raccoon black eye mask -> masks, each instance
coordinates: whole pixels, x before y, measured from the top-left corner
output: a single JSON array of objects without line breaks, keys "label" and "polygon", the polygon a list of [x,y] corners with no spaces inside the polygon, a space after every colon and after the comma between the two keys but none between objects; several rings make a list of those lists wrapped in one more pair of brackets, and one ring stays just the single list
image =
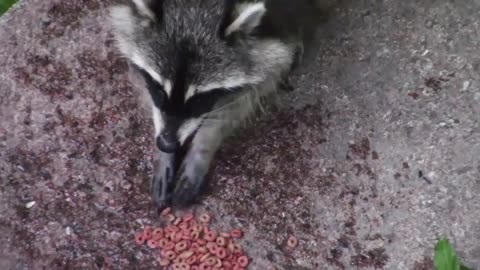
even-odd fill
[{"label": "raccoon black eye mask", "polygon": [[118,50],[141,74],[145,81],[144,89],[150,100],[157,149],[151,186],[152,198],[160,208],[170,205],[189,205],[197,200],[205,184],[205,178],[215,155],[225,138],[233,132],[255,112],[261,100],[266,100],[280,88],[289,89],[288,76],[299,63],[305,51],[313,37],[317,27],[316,21],[320,14],[318,3],[324,0],[132,0],[127,3],[114,6],[110,9],[112,31]]},{"label": "raccoon black eye mask", "polygon": [[[203,179],[191,181],[185,174],[186,165],[180,167],[186,156],[197,131],[201,129],[205,115],[211,111],[214,106],[221,99],[233,95],[237,95],[243,90],[239,89],[213,89],[204,93],[197,94],[182,104],[172,104],[167,95],[163,87],[158,83],[144,70],[139,67],[134,65],[136,69],[143,77],[147,85],[148,90],[156,107],[160,108],[161,111],[175,116],[177,122],[184,122],[190,119],[201,119],[200,123],[181,146],[170,152],[164,151],[159,151],[156,158],[154,169],[154,175],[151,184],[151,189],[154,199],[160,207],[171,204],[172,199],[176,198],[177,203],[190,203],[197,197],[189,195],[192,193],[200,193],[204,183]],[[182,179],[176,179],[179,175],[185,177]],[[196,172],[191,175],[199,175]],[[173,129],[178,129],[178,127],[173,127]],[[157,138],[157,144],[160,144]],[[163,147],[158,146],[160,150]]]},{"label": "raccoon black eye mask", "polygon": [[[182,175],[182,170],[185,170],[185,166],[180,167],[198,130],[201,129],[205,115],[210,112],[217,102],[221,99],[228,96],[240,94],[241,89],[213,89],[203,93],[196,94],[186,101],[176,102],[169,97],[165,91],[164,87],[149,75],[147,71],[134,64],[133,67],[141,74],[145,81],[148,90],[154,104],[162,113],[164,118],[174,117],[176,123],[164,128],[167,129],[172,129],[176,132],[178,129],[178,123],[187,121],[190,119],[201,119],[200,123],[183,144],[179,147],[174,147],[173,151],[162,150],[162,143],[160,137],[157,138],[157,145],[160,150],[156,159],[154,169],[154,176],[151,184],[151,188],[154,199],[160,206],[170,205],[174,194],[187,188],[195,189],[194,193],[200,193],[203,181],[190,181],[186,178],[182,179],[176,179],[176,175]],[[187,194],[187,198],[182,199],[182,201],[189,201],[195,198]],[[173,198],[182,198],[180,193]],[[183,189],[177,188],[183,183]]]}]

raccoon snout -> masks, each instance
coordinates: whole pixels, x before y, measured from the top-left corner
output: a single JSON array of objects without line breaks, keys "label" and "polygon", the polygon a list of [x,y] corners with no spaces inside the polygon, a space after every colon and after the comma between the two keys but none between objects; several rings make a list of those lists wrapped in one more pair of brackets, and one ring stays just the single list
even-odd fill
[{"label": "raccoon snout", "polygon": [[162,131],[156,140],[157,146],[158,147],[160,151],[167,153],[172,153],[176,152],[180,145],[180,144],[176,136],[176,132],[173,132],[169,130]]}]

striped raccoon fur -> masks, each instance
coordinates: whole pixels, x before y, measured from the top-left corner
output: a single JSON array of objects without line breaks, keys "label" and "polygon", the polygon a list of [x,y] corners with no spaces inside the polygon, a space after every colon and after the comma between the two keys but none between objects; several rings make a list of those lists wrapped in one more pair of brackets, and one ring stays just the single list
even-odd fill
[{"label": "striped raccoon fur", "polygon": [[233,131],[257,109],[260,99],[266,98],[283,86],[288,86],[288,76],[301,61],[304,52],[315,36],[318,19],[321,15],[317,0],[267,0],[263,1],[217,0],[133,0],[127,3],[111,7],[110,14],[114,37],[118,49],[136,71],[143,77],[151,104],[156,143],[158,150],[151,187],[153,198],[159,207],[170,205],[188,205],[196,200],[202,189],[213,158],[225,137]]}]

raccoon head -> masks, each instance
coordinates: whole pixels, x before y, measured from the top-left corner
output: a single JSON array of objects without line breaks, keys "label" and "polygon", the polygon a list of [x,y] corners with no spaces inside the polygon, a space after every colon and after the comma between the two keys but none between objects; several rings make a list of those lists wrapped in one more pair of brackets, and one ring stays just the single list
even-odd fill
[{"label": "raccoon head", "polygon": [[289,68],[293,61],[293,51],[289,43],[281,38],[282,32],[269,17],[268,6],[263,2],[243,2],[231,0],[133,0],[128,4],[112,7],[110,11],[114,37],[120,51],[144,77],[153,105],[153,117],[157,146],[161,151],[171,153],[176,151],[199,127],[220,100],[250,89],[262,82],[280,77]]}]

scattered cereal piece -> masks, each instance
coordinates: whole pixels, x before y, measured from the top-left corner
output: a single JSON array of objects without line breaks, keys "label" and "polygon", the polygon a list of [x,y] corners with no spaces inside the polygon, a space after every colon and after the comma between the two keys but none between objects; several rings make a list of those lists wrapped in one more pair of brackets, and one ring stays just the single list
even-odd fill
[{"label": "scattered cereal piece", "polygon": [[178,226],[179,228],[183,230],[189,228],[189,224],[188,223],[184,221],[185,222],[181,222]]},{"label": "scattered cereal piece", "polygon": [[159,261],[159,265],[163,267],[164,266],[169,266],[171,264],[170,260],[166,259],[168,258],[164,258]]},{"label": "scattered cereal piece", "polygon": [[163,239],[163,229],[159,228],[157,228],[153,230],[152,235],[152,239],[157,240],[161,239],[162,237]]},{"label": "scattered cereal piece", "polygon": [[209,215],[205,213],[201,215],[200,214],[199,221],[203,223],[208,223],[211,219],[210,215]]},{"label": "scattered cereal piece", "polygon": [[218,247],[216,243],[214,242],[210,242],[206,244],[208,245],[206,246],[209,252],[213,255],[215,255],[217,252]]},{"label": "scattered cereal piece", "polygon": [[287,241],[287,245],[291,248],[295,248],[298,244],[298,240],[293,236],[290,236]]},{"label": "scattered cereal piece", "polygon": [[173,250],[175,246],[176,245],[172,242],[168,241],[164,246],[163,249],[166,250]]},{"label": "scattered cereal piece", "polygon": [[173,222],[177,219],[176,218],[173,214],[167,214],[166,217],[167,221],[169,222]]},{"label": "scattered cereal piece", "polygon": [[145,239],[143,235],[143,231],[142,233],[137,233],[135,236],[135,241],[137,245],[143,245],[145,243]]},{"label": "scattered cereal piece", "polygon": [[165,257],[169,259],[170,260],[174,260],[177,256],[175,252],[171,250],[165,252]]},{"label": "scattered cereal piece", "polygon": [[217,233],[214,231],[208,231],[204,236],[204,238],[205,240],[210,242],[215,241],[217,237]]},{"label": "scattered cereal piece", "polygon": [[182,241],[178,243],[175,246],[175,250],[178,254],[179,253],[186,250],[188,247],[188,245],[186,241]]},{"label": "scattered cereal piece", "polygon": [[232,238],[241,238],[243,236],[243,232],[239,229],[235,229],[231,231],[230,234]]},{"label": "scattered cereal piece", "polygon": [[139,233],[135,234],[135,242],[139,245],[146,244],[150,249],[159,249],[159,256],[157,260],[161,267],[173,270],[203,270],[224,269],[245,270],[250,261],[241,247],[234,239],[243,238],[243,232],[239,229],[234,229],[229,232],[218,232],[210,227],[211,216],[205,212],[198,217],[198,221],[192,213],[188,213],[177,217],[170,208],[166,208],[161,212],[161,216],[168,222],[166,226],[154,228],[146,227]]},{"label": "scattered cereal piece", "polygon": [[194,219],[194,215],[190,213],[188,213],[183,216],[183,220],[186,222],[190,221]]},{"label": "scattered cereal piece", "polygon": [[179,256],[179,258],[183,259],[187,259],[191,257],[194,253],[193,251],[186,251],[182,252]]},{"label": "scattered cereal piece", "polygon": [[241,267],[245,267],[249,264],[249,260],[248,257],[244,256],[240,256],[242,257],[239,257],[237,261],[238,263]]},{"label": "scattered cereal piece", "polygon": [[180,265],[180,269],[183,270],[190,270],[190,266],[184,262],[181,262]]},{"label": "scattered cereal piece", "polygon": [[235,244],[233,246],[233,253],[237,255],[239,255],[243,253],[243,251],[241,247],[239,246],[241,245]]},{"label": "scattered cereal piece", "polygon": [[220,269],[218,268],[222,267],[222,260],[221,262],[220,258],[217,257],[216,262],[216,264],[212,267],[215,269]]},{"label": "scattered cereal piece", "polygon": [[158,245],[157,241],[153,239],[149,239],[147,242],[147,246],[152,249],[154,249],[158,247]]},{"label": "scattered cereal piece", "polygon": [[215,255],[219,258],[222,259],[226,258],[227,254],[226,249],[222,247],[219,247],[217,250]]},{"label": "scattered cereal piece", "polygon": [[146,227],[143,232],[143,237],[146,239],[144,240],[148,240],[151,239],[152,235],[152,229],[150,227]]},{"label": "scattered cereal piece", "polygon": [[175,240],[173,241],[177,243],[180,242],[183,238],[183,233],[181,232],[180,232],[176,233],[176,234],[173,240]]},{"label": "scattered cereal piece", "polygon": [[165,216],[169,214],[170,214],[171,210],[171,208],[169,207],[165,208],[160,214],[160,216]]},{"label": "scattered cereal piece", "polygon": [[215,257],[210,257],[205,260],[205,264],[209,266],[214,266],[217,262],[217,258]]},{"label": "scattered cereal piece", "polygon": [[197,260],[196,256],[192,255],[194,256],[192,256],[188,258],[187,257],[186,263],[189,265],[194,265]]},{"label": "scattered cereal piece", "polygon": [[164,248],[168,242],[169,241],[165,238],[161,238],[163,239],[159,239],[157,243],[157,244],[159,248],[164,249]]},{"label": "scattered cereal piece", "polygon": [[217,237],[216,241],[217,245],[221,247],[225,247],[226,245],[226,239],[224,237],[220,236],[221,237]]},{"label": "scattered cereal piece", "polygon": [[225,238],[230,238],[231,237],[230,233],[229,233],[224,232],[220,233],[220,237],[221,236]]},{"label": "scattered cereal piece", "polygon": [[226,269],[232,269],[232,263],[229,261],[225,261],[224,260],[223,265],[225,268]]},{"label": "scattered cereal piece", "polygon": [[178,226],[182,221],[182,219],[183,218],[179,217],[175,219],[173,223],[174,226]]}]

